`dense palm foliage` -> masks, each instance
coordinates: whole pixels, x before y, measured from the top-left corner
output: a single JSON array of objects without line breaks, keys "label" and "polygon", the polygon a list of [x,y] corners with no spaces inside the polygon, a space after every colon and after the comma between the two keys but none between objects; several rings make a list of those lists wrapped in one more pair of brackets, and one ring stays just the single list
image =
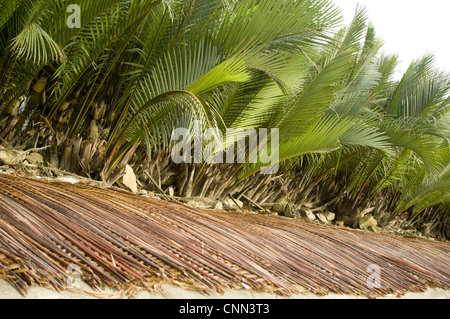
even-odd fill
[{"label": "dense palm foliage", "polygon": [[[380,55],[381,42],[368,22],[364,9],[358,9],[352,24],[336,32],[341,13],[329,0],[146,0],[48,0],[44,1],[0,0],[0,85],[1,137],[3,146],[28,148],[50,146],[45,155],[49,165],[103,180],[111,184],[117,182],[126,164],[132,165],[143,187],[160,191],[173,187],[178,195],[222,198],[230,194],[235,197],[245,196],[262,205],[282,200],[294,204],[329,208],[351,221],[364,208],[375,207],[380,221],[385,224],[402,213],[433,228],[428,230],[448,237],[450,229],[450,157],[449,152],[450,122],[449,78],[435,69],[431,55],[415,61],[400,79],[395,76],[398,57]],[[205,128],[258,128],[279,129],[279,172],[274,175],[260,175],[263,163],[223,164],[174,164],[170,157],[172,129],[180,127],[193,129],[195,121],[200,121]],[[81,28],[68,28],[69,4],[80,6]],[[237,143],[215,138],[215,150],[232,147]],[[246,139],[237,133],[236,139]]]}]

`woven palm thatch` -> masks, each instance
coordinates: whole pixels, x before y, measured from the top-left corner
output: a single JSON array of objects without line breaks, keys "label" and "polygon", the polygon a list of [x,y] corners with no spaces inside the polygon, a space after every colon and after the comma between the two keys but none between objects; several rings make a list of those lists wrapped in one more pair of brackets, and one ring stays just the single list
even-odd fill
[{"label": "woven palm thatch", "polygon": [[[220,291],[224,289],[250,287],[255,290],[289,295],[308,291],[323,295],[331,292],[375,297],[393,293],[400,295],[410,291],[419,292],[431,287],[450,288],[450,245],[445,242],[406,238],[392,235],[358,232],[288,219],[251,214],[201,210],[176,203],[80,184],[72,184],[0,174],[0,276],[10,282],[25,296],[29,285],[51,286],[57,289],[65,289],[68,276],[67,267],[77,265],[82,271],[84,281],[93,287],[111,287],[122,289],[133,286],[147,288],[163,283],[173,283],[188,288]],[[380,288],[372,289],[367,285],[369,265],[377,265],[381,268]]]}]

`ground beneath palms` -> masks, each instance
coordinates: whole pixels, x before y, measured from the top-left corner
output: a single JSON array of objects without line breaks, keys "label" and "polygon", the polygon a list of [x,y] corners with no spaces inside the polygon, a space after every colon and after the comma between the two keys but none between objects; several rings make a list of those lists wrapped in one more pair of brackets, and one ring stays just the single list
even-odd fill
[{"label": "ground beneath palms", "polygon": [[399,296],[412,292],[438,291],[445,294],[450,288],[450,243],[417,238],[406,238],[387,233],[376,234],[310,223],[278,217],[272,217],[242,212],[208,211],[150,197],[139,196],[120,191],[95,187],[80,183],[74,184],[4,174],[0,174],[0,265],[1,291],[5,290],[5,280],[24,296],[37,291],[32,286],[64,291],[74,275],[69,269],[78,269],[83,281],[83,286],[92,289],[111,289],[116,292],[112,296],[136,296],[138,291],[153,292],[164,287],[172,287],[226,295],[230,290],[293,296],[301,294],[362,296],[366,297]]}]

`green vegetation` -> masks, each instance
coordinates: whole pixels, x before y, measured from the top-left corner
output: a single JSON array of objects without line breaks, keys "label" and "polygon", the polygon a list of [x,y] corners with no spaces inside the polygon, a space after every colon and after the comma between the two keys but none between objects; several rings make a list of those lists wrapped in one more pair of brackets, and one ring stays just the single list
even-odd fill
[{"label": "green vegetation", "polygon": [[[217,198],[245,196],[260,204],[277,202],[281,199],[292,204],[329,208],[349,224],[366,208],[375,207],[373,213],[383,226],[399,216],[406,216],[409,223],[441,237],[450,238],[450,120],[449,77],[435,69],[432,56],[426,56],[414,62],[399,80],[395,77],[398,57],[379,54],[382,44],[363,9],[357,9],[353,23],[336,32],[341,14],[330,0],[125,0],[0,0],[0,139],[3,147],[35,148],[48,146],[43,155],[49,165],[114,184],[118,181],[127,164],[132,166],[140,182],[149,190],[165,191],[172,186],[178,196],[200,196]],[[174,164],[170,158],[172,130],[178,127],[192,128],[194,120],[202,120],[204,127],[233,128],[278,128],[280,133],[280,169],[277,175],[260,175],[261,164]],[[71,3],[80,7],[81,28],[68,28],[67,21],[72,12],[66,10]],[[227,148],[226,141],[217,141],[220,146]]]}]

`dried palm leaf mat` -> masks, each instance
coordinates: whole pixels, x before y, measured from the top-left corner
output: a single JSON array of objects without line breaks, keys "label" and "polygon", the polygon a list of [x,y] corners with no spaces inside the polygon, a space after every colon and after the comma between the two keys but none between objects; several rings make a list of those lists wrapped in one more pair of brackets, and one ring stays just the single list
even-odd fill
[{"label": "dried palm leaf mat", "polygon": [[[113,287],[119,289],[134,287],[150,288],[162,283],[172,283],[191,289],[222,291],[226,288],[240,289],[244,287],[263,292],[273,292],[285,295],[308,292],[324,295],[330,292],[375,297],[391,293],[401,295],[407,292],[423,292],[429,287],[450,289],[450,244],[443,242],[404,238],[392,235],[357,232],[298,221],[247,213],[234,213],[202,210],[160,200],[135,196],[122,191],[100,189],[88,185],[53,182],[0,174],[0,276],[10,282],[25,296],[29,285],[52,286],[58,290],[67,288],[68,265],[78,265],[82,270],[84,281],[96,288]],[[378,265],[381,270],[381,288],[371,290],[367,284],[369,265]]]}]

